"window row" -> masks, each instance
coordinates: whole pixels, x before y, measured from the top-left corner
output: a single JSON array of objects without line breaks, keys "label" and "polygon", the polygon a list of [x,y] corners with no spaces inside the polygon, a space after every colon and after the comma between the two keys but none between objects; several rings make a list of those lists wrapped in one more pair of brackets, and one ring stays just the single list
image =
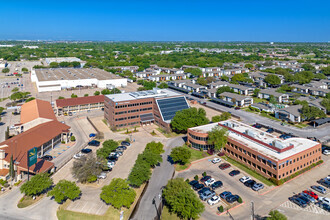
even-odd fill
[{"label": "window row", "polygon": [[301,165],[296,167],[297,168],[291,169],[292,170],[286,172],[286,173],[281,174],[283,175],[279,175],[279,179],[282,178],[287,177],[285,176],[292,175],[290,174],[297,172],[295,171],[299,171],[299,170],[309,166],[321,159],[321,155],[320,157],[316,158]]}]

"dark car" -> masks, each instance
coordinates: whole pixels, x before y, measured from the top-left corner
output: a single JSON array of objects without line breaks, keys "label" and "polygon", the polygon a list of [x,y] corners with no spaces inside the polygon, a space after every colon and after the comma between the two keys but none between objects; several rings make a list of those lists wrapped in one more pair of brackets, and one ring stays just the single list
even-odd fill
[{"label": "dark car", "polygon": [[252,188],[255,183],[256,185],[256,181],[252,180],[249,180],[245,182],[244,185],[251,188],[251,186]]},{"label": "dark car", "polygon": [[189,185],[193,186],[199,183],[197,180],[193,180],[189,182]]},{"label": "dark car", "polygon": [[116,150],[126,150],[128,148],[125,146],[120,146],[116,148],[118,149]]},{"label": "dark car", "polygon": [[311,203],[310,199],[309,199],[303,195],[299,194],[300,195],[296,195],[296,197],[302,200],[308,205]]},{"label": "dark car", "polygon": [[220,194],[220,196],[221,198],[225,199],[231,195],[232,195],[232,193],[228,191],[226,191]]},{"label": "dark car", "polygon": [[89,142],[88,145],[93,146],[99,146],[100,144],[100,142],[96,140],[93,140]]},{"label": "dark car", "polygon": [[303,200],[298,197],[292,196],[294,197],[290,197],[289,200],[294,203],[303,208],[305,208],[307,205],[307,203],[303,201]]},{"label": "dark car", "polygon": [[320,207],[325,210],[329,212],[330,212],[330,206],[328,204],[324,203],[320,203],[319,206]]},{"label": "dark car", "polygon": [[218,181],[214,182],[211,186],[211,187],[213,190],[217,188],[224,186],[223,185],[222,181]]},{"label": "dark car", "polygon": [[239,170],[234,170],[230,172],[229,175],[231,176],[235,176],[241,173],[240,172]]},{"label": "dark car", "polygon": [[231,195],[227,197],[226,200],[228,203],[232,203],[238,200],[239,198],[239,196],[237,195]]},{"label": "dark car", "polygon": [[44,155],[41,159],[49,161],[53,160],[53,157],[50,155]]},{"label": "dark car", "polygon": [[198,191],[199,196],[200,195],[207,191],[211,191],[212,190],[208,187],[203,187],[202,189]]},{"label": "dark car", "polygon": [[193,189],[196,191],[201,189],[205,186],[203,184],[199,183],[195,185],[194,184]]},{"label": "dark car", "polygon": [[95,137],[96,137],[96,134],[94,133],[90,133],[89,136],[90,138]]},{"label": "dark car", "polygon": [[92,149],[86,148],[87,149],[83,149],[82,148],[81,153],[87,154],[92,152]]},{"label": "dark car", "polygon": [[316,182],[328,188],[330,188],[330,181],[326,179],[322,179]]},{"label": "dark car", "polygon": [[233,108],[236,110],[240,110],[242,108],[238,107]]},{"label": "dark car", "polygon": [[323,193],[321,194],[326,194],[326,189],[321,186],[316,185],[312,185],[314,186],[311,186],[311,188],[318,192]]},{"label": "dark car", "polygon": [[228,169],[231,165],[227,163],[221,163],[223,164],[219,165],[219,168],[222,170]]},{"label": "dark car", "polygon": [[271,133],[275,132],[274,131],[274,129],[272,128],[270,128],[266,130],[266,132]]},{"label": "dark car", "polygon": [[211,179],[211,176],[206,176],[202,177],[200,181],[202,182],[206,182],[207,180]]},{"label": "dark car", "polygon": [[254,124],[253,127],[260,129],[262,126],[258,124]]},{"label": "dark car", "polygon": [[116,156],[110,156],[106,158],[109,160],[116,161],[118,160],[118,157]]},{"label": "dark car", "polygon": [[112,168],[107,166],[106,166],[102,168],[102,171],[108,172],[112,171]]},{"label": "dark car", "polygon": [[121,145],[126,146],[130,146],[131,144],[127,141],[123,141],[122,140]]}]

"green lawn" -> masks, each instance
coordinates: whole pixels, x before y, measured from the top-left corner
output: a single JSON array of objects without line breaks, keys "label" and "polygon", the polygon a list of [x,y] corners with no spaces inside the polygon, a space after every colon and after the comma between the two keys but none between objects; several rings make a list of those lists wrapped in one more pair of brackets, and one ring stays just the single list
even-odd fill
[{"label": "green lawn", "polygon": [[253,103],[266,102],[267,102],[267,100],[258,98],[257,97],[253,97]]},{"label": "green lawn", "polygon": [[180,218],[174,213],[170,213],[168,208],[165,206],[164,207],[162,213],[161,219],[166,220],[180,220]]},{"label": "green lawn", "polygon": [[157,130],[162,133],[165,137],[170,138],[175,137],[180,135],[181,134],[177,134],[174,132],[167,132],[164,130],[158,127]]},{"label": "green lawn", "polygon": [[299,123],[301,124],[296,124],[293,126],[300,128],[304,128],[310,126],[307,124]]},{"label": "green lawn", "polygon": [[43,194],[39,196],[38,195],[34,201],[33,198],[34,197],[28,196],[23,196],[19,202],[18,201],[17,207],[20,208],[24,208],[29,206],[37,202],[44,197],[44,194]]},{"label": "green lawn", "polygon": [[273,183],[269,180],[258,173],[252,170],[246,166],[226,156],[221,157],[223,158],[233,165],[247,173],[251,176],[257,179],[262,182],[268,186],[276,185]]},{"label": "green lawn", "polygon": [[280,121],[281,121],[281,120],[274,117],[264,112],[261,112],[260,115],[264,117],[266,117],[273,120]]},{"label": "green lawn", "polygon": [[190,151],[191,153],[191,159],[190,157],[189,162],[184,165],[176,164],[175,167],[176,171],[180,171],[186,169],[191,163],[192,162],[196,160],[202,159],[203,158],[209,156],[206,152],[201,151],[197,150],[195,150],[185,145],[182,147],[184,147]]}]

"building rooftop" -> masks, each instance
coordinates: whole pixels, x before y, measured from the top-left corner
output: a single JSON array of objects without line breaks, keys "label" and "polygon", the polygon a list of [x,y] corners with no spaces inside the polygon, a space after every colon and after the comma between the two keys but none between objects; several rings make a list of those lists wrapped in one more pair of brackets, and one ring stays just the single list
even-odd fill
[{"label": "building rooftop", "polygon": [[234,93],[226,92],[224,92],[218,95],[221,97],[221,96],[226,97],[228,97],[233,99],[233,98],[237,100],[235,101],[241,101],[247,99],[251,99],[251,97],[241,95]]},{"label": "building rooftop", "polygon": [[54,68],[50,69],[35,69],[36,75],[39,81],[50,81],[65,80],[69,80],[90,79],[106,80],[115,79],[120,79],[121,77],[103,70],[96,68]]},{"label": "building rooftop", "polygon": [[286,112],[299,117],[300,115],[300,111],[299,111],[302,107],[302,105],[294,105],[292,106],[278,110],[278,111],[284,113],[282,112]]},{"label": "building rooftop", "polygon": [[[302,152],[319,144],[319,143],[308,139],[302,138],[291,138],[283,140],[269,133],[265,132],[261,130],[234,120],[228,120],[220,122],[222,126],[228,127],[229,131],[228,137],[237,141],[251,149],[255,150],[268,157],[276,161],[280,161],[298,153]],[[205,133],[211,131],[215,127],[220,123],[211,123],[211,124],[204,125],[196,127],[190,129],[196,132]]]},{"label": "building rooftop", "polygon": [[263,89],[258,92],[264,94],[273,95],[275,97],[279,97],[285,95],[287,96],[287,94],[283,94],[283,93],[276,92],[276,89]]},{"label": "building rooftop", "polygon": [[81,105],[97,103],[104,102],[104,96],[102,95],[97,95],[99,96],[95,96],[79,97],[75,98],[59,99],[56,100],[56,106],[59,107],[63,107],[72,106]]},{"label": "building rooftop", "polygon": [[151,98],[162,98],[166,97],[179,96],[180,94],[175,92],[168,89],[159,89],[155,88],[152,90],[142,91],[136,92],[124,93],[118,94],[114,94],[106,95],[106,97],[110,99],[114,102],[128,101],[140,99]]},{"label": "building rooftop", "polygon": [[51,105],[49,102],[37,99],[36,99],[29,102],[23,104],[21,107],[20,123],[23,124],[29,122],[38,118],[44,118],[53,120],[57,120]]}]

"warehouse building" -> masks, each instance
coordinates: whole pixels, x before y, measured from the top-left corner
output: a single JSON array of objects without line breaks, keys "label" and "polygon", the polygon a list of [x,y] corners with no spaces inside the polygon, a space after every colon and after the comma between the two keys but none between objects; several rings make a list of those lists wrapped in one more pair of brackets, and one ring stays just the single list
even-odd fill
[{"label": "warehouse building", "polygon": [[94,68],[56,68],[54,69],[33,69],[31,73],[31,81],[36,83],[37,88],[39,92],[60,91],[62,89],[82,87],[96,87],[100,88],[127,87],[127,79],[105,71],[100,69]]},{"label": "warehouse building", "polygon": [[321,160],[321,144],[317,142],[308,139],[295,137],[283,140],[273,135],[253,127],[234,120],[221,121],[223,122],[209,124],[188,129],[188,142],[193,148],[206,150],[214,146],[208,143],[208,132],[218,126],[228,129],[228,136],[227,143],[223,149],[227,156],[247,166],[253,170],[268,178],[274,178],[278,180],[285,178]]},{"label": "warehouse building", "polygon": [[45,60],[48,65],[51,63],[56,62],[54,63],[69,62],[79,62],[82,68],[84,66],[86,62],[81,60],[81,59],[74,57],[54,57],[52,58],[46,58]]},{"label": "warehouse building", "polygon": [[162,128],[168,131],[170,130],[170,123],[176,112],[190,107],[184,96],[167,89],[158,89],[154,88],[153,90],[107,95],[105,97],[105,103],[104,107],[105,114],[105,118],[108,122],[111,128],[116,129],[154,123],[158,124]]}]

